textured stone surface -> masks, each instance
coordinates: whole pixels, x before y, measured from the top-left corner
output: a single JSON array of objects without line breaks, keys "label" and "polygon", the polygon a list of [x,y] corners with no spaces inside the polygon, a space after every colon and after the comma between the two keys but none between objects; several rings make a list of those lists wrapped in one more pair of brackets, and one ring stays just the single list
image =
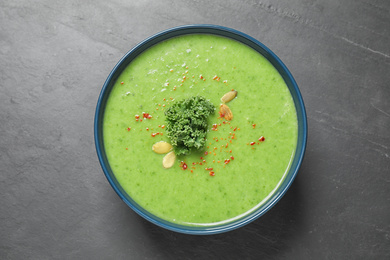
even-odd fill
[{"label": "textured stone surface", "polygon": [[[385,0],[357,0],[223,1],[168,1],[136,1],[114,0],[109,1],[1,0],[0,6],[0,259],[255,259],[390,259],[390,253],[390,58],[390,2]],[[120,200],[104,177],[95,152],[93,136],[93,121],[96,102],[105,79],[118,60],[137,43],[156,32],[175,26],[195,23],[206,23],[222,25],[243,31],[267,45],[285,62],[300,86],[308,114],[309,136],[306,155],[299,174],[291,188],[279,203],[263,217],[240,229],[224,234],[203,237],[183,235],[164,230],[142,219]]]}]

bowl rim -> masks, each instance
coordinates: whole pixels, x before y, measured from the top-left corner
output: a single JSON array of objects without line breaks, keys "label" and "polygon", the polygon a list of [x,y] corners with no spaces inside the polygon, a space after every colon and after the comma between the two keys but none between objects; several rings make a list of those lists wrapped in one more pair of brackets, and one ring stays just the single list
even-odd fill
[{"label": "bowl rim", "polygon": [[[283,62],[267,47],[259,41],[252,37],[244,33],[234,29],[217,25],[205,24],[193,24],[174,27],[157,33],[145,39],[136,45],[121,58],[111,71],[106,80],[99,95],[96,108],[94,122],[94,134],[95,146],[98,158],[103,171],[108,181],[119,197],[132,209],[139,215],[149,221],[163,228],[180,233],[196,235],[205,235],[222,233],[233,230],[246,225],[263,215],[277,203],[288,190],[295,178],[302,163],[306,148],[307,138],[307,118],[304,103],[300,91],[296,82],[292,75]],[[120,186],[112,172],[105,154],[103,142],[102,124],[104,112],[105,104],[114,83],[121,72],[132,60],[145,50],[158,43],[168,39],[187,34],[210,34],[223,36],[241,42],[254,49],[266,58],[276,68],[283,78],[287,85],[294,102],[297,113],[298,125],[298,136],[297,145],[291,167],[278,189],[278,191],[273,193],[267,202],[252,212],[235,221],[224,224],[214,226],[198,227],[194,227],[178,224],[164,220],[152,214],[141,207],[126,194]]]}]

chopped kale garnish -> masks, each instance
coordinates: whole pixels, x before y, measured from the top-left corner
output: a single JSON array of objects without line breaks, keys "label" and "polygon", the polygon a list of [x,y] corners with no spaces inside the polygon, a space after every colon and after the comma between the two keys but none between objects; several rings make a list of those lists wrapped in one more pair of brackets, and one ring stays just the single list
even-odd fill
[{"label": "chopped kale garnish", "polygon": [[214,113],[215,109],[214,105],[203,97],[201,95],[176,102],[165,112],[167,124],[166,128],[167,134],[171,141],[176,155],[183,155],[187,154],[194,149],[201,149],[205,146],[208,124],[207,120],[209,116]]}]

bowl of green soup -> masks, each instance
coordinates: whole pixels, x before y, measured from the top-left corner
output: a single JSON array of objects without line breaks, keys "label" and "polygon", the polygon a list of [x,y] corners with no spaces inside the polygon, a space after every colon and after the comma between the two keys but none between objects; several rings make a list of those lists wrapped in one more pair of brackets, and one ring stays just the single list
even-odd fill
[{"label": "bowl of green soup", "polygon": [[269,49],[257,40],[237,30],[213,25],[188,25],[165,30],[144,40],[127,53],[112,70],[104,84],[97,103],[94,125],[95,143],[98,157],[104,173],[112,187],[122,200],[139,215],[158,226],[177,232],[189,234],[216,234],[240,228],[260,217],[276,204],[287,191],[297,174],[305,152],[307,133],[307,124],[304,104],[296,82],[284,63]]}]

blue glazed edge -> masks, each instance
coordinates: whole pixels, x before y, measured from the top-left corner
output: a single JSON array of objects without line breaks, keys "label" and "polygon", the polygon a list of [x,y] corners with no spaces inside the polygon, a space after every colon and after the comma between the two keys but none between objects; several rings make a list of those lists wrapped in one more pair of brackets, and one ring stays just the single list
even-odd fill
[{"label": "blue glazed edge", "polygon": [[[146,39],[138,44],[123,56],[110,73],[105,82],[99,96],[96,108],[94,123],[94,131],[95,145],[100,164],[107,179],[114,190],[123,201],[138,214],[147,220],[163,228],[173,231],[186,234],[201,235],[222,233],[236,229],[245,225],[253,221],[263,215],[279,201],[287,191],[296,177],[304,156],[307,140],[307,122],[306,113],[303,100],[297,84],[291,73],[277,55],[259,41],[248,35],[234,29],[215,25],[201,25],[187,25],[176,27],[162,31]],[[276,192],[267,203],[254,212],[234,222],[228,223],[224,225],[211,227],[192,227],[179,225],[161,219],[149,213],[141,207],[125,193],[113,175],[104,151],[102,122],[103,120],[105,104],[115,81],[125,67],[138,55],[155,44],[173,37],[188,34],[194,34],[201,33],[218,35],[233,39],[249,46],[257,51],[267,58],[283,77],[293,97],[298,119],[298,144],[290,170],[285,180]]]}]

